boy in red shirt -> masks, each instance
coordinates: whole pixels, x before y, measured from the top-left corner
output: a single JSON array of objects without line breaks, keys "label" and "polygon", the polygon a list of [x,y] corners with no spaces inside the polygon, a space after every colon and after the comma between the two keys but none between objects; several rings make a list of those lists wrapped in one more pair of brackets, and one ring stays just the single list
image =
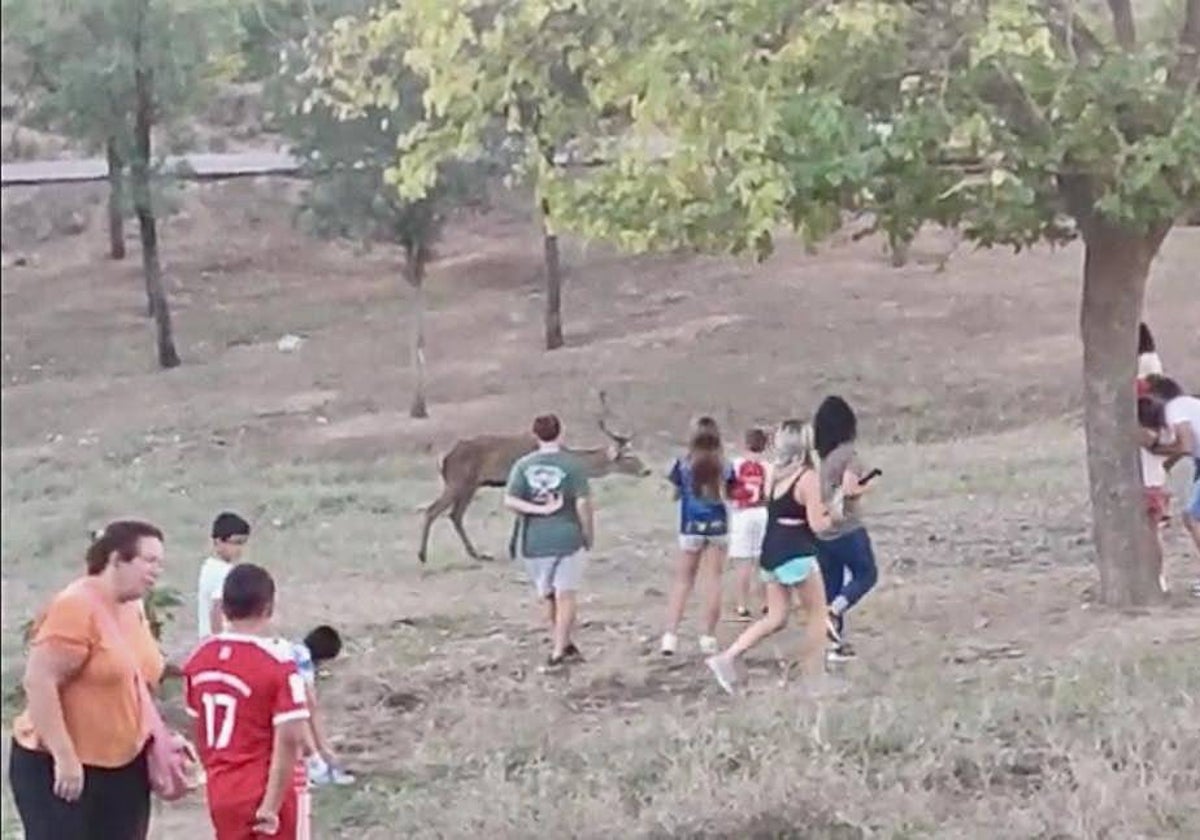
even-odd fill
[{"label": "boy in red shirt", "polygon": [[271,576],[259,566],[243,563],[230,570],[222,588],[222,605],[227,629],[202,641],[183,666],[184,692],[188,713],[197,719],[196,743],[207,777],[207,800],[217,840],[252,840],[266,836],[287,840],[310,840],[308,789],[302,761],[309,712],[304,681],[292,659],[290,642],[267,636],[276,590]]},{"label": "boy in red shirt", "polygon": [[[758,428],[752,428],[746,432],[744,452],[733,460],[734,481],[731,486],[729,495],[730,517],[729,533],[730,537],[729,555],[736,570],[737,616],[744,620],[750,618],[748,603],[765,533],[767,518],[765,488],[767,480],[767,466],[763,454],[769,442],[766,432]],[[759,600],[763,601],[760,585]]]}]

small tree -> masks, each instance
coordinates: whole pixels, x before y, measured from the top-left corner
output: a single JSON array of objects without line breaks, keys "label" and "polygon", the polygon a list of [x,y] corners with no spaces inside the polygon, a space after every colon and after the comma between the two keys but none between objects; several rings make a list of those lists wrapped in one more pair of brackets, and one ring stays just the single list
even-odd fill
[{"label": "small tree", "polygon": [[167,293],[163,282],[153,187],[155,169],[151,134],[156,128],[169,129],[190,112],[208,86],[211,42],[228,26],[227,5],[217,0],[8,0],[5,6],[6,23],[10,11],[20,14],[8,32],[18,32],[23,54],[40,88],[40,111],[44,119],[94,150],[103,149],[109,164],[109,249],[114,259],[124,257],[125,170],[130,176],[128,195],[139,224],[148,315],[155,319],[158,360],[163,368],[178,366]]},{"label": "small tree", "polygon": [[334,53],[368,66],[339,90],[340,102],[351,109],[387,105],[397,100],[397,86],[379,67],[405,63],[425,87],[420,118],[400,139],[401,152],[393,173],[404,199],[420,200],[437,184],[446,161],[507,158],[509,179],[528,183],[532,188],[542,234],[546,286],[544,323],[546,350],[556,349],[564,344],[561,307],[563,279],[557,225],[541,187],[564,155],[574,150],[591,135],[593,114],[579,64],[593,45],[602,45],[608,32],[587,3],[514,0],[422,0],[400,3],[395,0],[382,4],[371,17],[343,23],[332,42]]},{"label": "small tree", "polygon": [[128,124],[128,114],[112,91],[101,90],[110,79],[105,76],[117,61],[109,49],[117,34],[112,31],[113,18],[73,4],[19,0],[3,0],[5,84],[15,84],[29,104],[29,113],[33,120],[64,131],[82,143],[88,152],[103,151],[108,163],[110,189],[108,207],[109,255],[114,259],[125,258],[124,217],[127,209],[124,186],[125,150],[120,146]]},{"label": "small tree", "polygon": [[[594,55],[587,72],[594,107],[628,110],[635,124],[617,134],[612,161],[582,176],[542,184],[556,216],[577,231],[640,249],[682,246],[769,255],[778,225],[787,222],[813,240],[839,225],[843,211],[870,211],[895,245],[930,220],[957,227],[979,245],[1025,246],[1082,237],[1085,252],[1081,314],[1085,424],[1095,546],[1103,601],[1113,605],[1142,604],[1158,597],[1150,531],[1140,505],[1133,388],[1137,328],[1151,262],[1176,218],[1200,201],[1200,0],[1159,4],[1153,13],[1136,19],[1130,0],[1109,0],[1107,8],[1064,0],[865,0],[812,4],[783,0],[699,1],[612,9],[630,38]],[[650,132],[665,136],[670,153],[649,156],[630,140]]]},{"label": "small tree", "polygon": [[[284,96],[298,103],[283,125],[293,144],[293,151],[303,159],[311,182],[305,194],[303,211],[311,230],[322,236],[350,239],[364,244],[383,243],[400,246],[404,255],[403,276],[413,295],[410,353],[414,382],[409,414],[416,419],[428,417],[425,362],[425,274],[449,211],[482,195],[482,176],[478,168],[449,162],[442,166],[432,187],[421,199],[405,200],[386,174],[394,163],[398,138],[419,120],[421,111],[421,85],[401,63],[392,70],[398,93],[390,107],[367,107],[351,113],[334,110],[335,92],[353,76],[355,64],[332,61],[329,39],[311,35],[305,42],[306,49],[286,60],[281,77],[292,80]],[[295,63],[302,60],[309,66],[301,73]]]}]

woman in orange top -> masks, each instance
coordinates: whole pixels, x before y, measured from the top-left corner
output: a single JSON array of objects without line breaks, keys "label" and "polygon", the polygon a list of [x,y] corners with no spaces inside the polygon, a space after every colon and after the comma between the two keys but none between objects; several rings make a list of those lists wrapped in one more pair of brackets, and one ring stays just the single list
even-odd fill
[{"label": "woman in orange top", "polygon": [[[24,678],[27,708],[14,722],[10,770],[11,789],[28,840],[144,840],[148,833],[150,811],[145,732],[136,672],[153,688],[161,677],[164,663],[142,607],[142,597],[154,586],[163,562],[163,532],[145,522],[117,521],[99,533],[86,554],[86,574],[59,592],[36,621]],[[109,610],[115,622],[105,621],[99,610]],[[107,628],[118,627],[121,638],[111,638]]]}]

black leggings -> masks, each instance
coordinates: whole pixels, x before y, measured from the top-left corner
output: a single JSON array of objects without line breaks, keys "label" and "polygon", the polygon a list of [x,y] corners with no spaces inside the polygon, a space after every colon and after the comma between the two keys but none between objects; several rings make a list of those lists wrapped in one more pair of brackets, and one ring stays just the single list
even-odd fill
[{"label": "black leggings", "polygon": [[54,771],[52,758],[48,753],[28,750],[13,741],[10,760],[10,782],[15,802],[25,833],[26,840],[145,840],[148,834],[150,811],[149,786],[145,751],[127,766],[113,769],[85,765],[82,795],[76,802],[68,802],[56,796],[53,790]]}]

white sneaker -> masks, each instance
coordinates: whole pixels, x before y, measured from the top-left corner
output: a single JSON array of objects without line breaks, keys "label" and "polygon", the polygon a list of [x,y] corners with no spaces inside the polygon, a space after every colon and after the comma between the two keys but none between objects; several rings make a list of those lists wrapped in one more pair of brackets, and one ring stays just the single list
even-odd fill
[{"label": "white sneaker", "polygon": [[330,767],[323,759],[320,755],[313,754],[306,761],[307,776],[309,784],[313,786],[319,786],[328,783],[330,781]]},{"label": "white sneaker", "polygon": [[670,656],[675,654],[678,644],[678,640],[676,634],[668,632],[662,636],[660,651],[665,656]]},{"label": "white sneaker", "polygon": [[708,667],[724,691],[728,694],[734,694],[737,677],[732,664],[728,662],[719,656],[712,656],[705,660]]},{"label": "white sneaker", "polygon": [[333,784],[341,786],[346,785],[351,785],[355,783],[356,777],[351,773],[337,766],[331,766],[329,777]]},{"label": "white sneaker", "polygon": [[715,636],[703,635],[699,639],[699,647],[701,652],[706,655],[716,655],[719,651],[719,643]]}]

